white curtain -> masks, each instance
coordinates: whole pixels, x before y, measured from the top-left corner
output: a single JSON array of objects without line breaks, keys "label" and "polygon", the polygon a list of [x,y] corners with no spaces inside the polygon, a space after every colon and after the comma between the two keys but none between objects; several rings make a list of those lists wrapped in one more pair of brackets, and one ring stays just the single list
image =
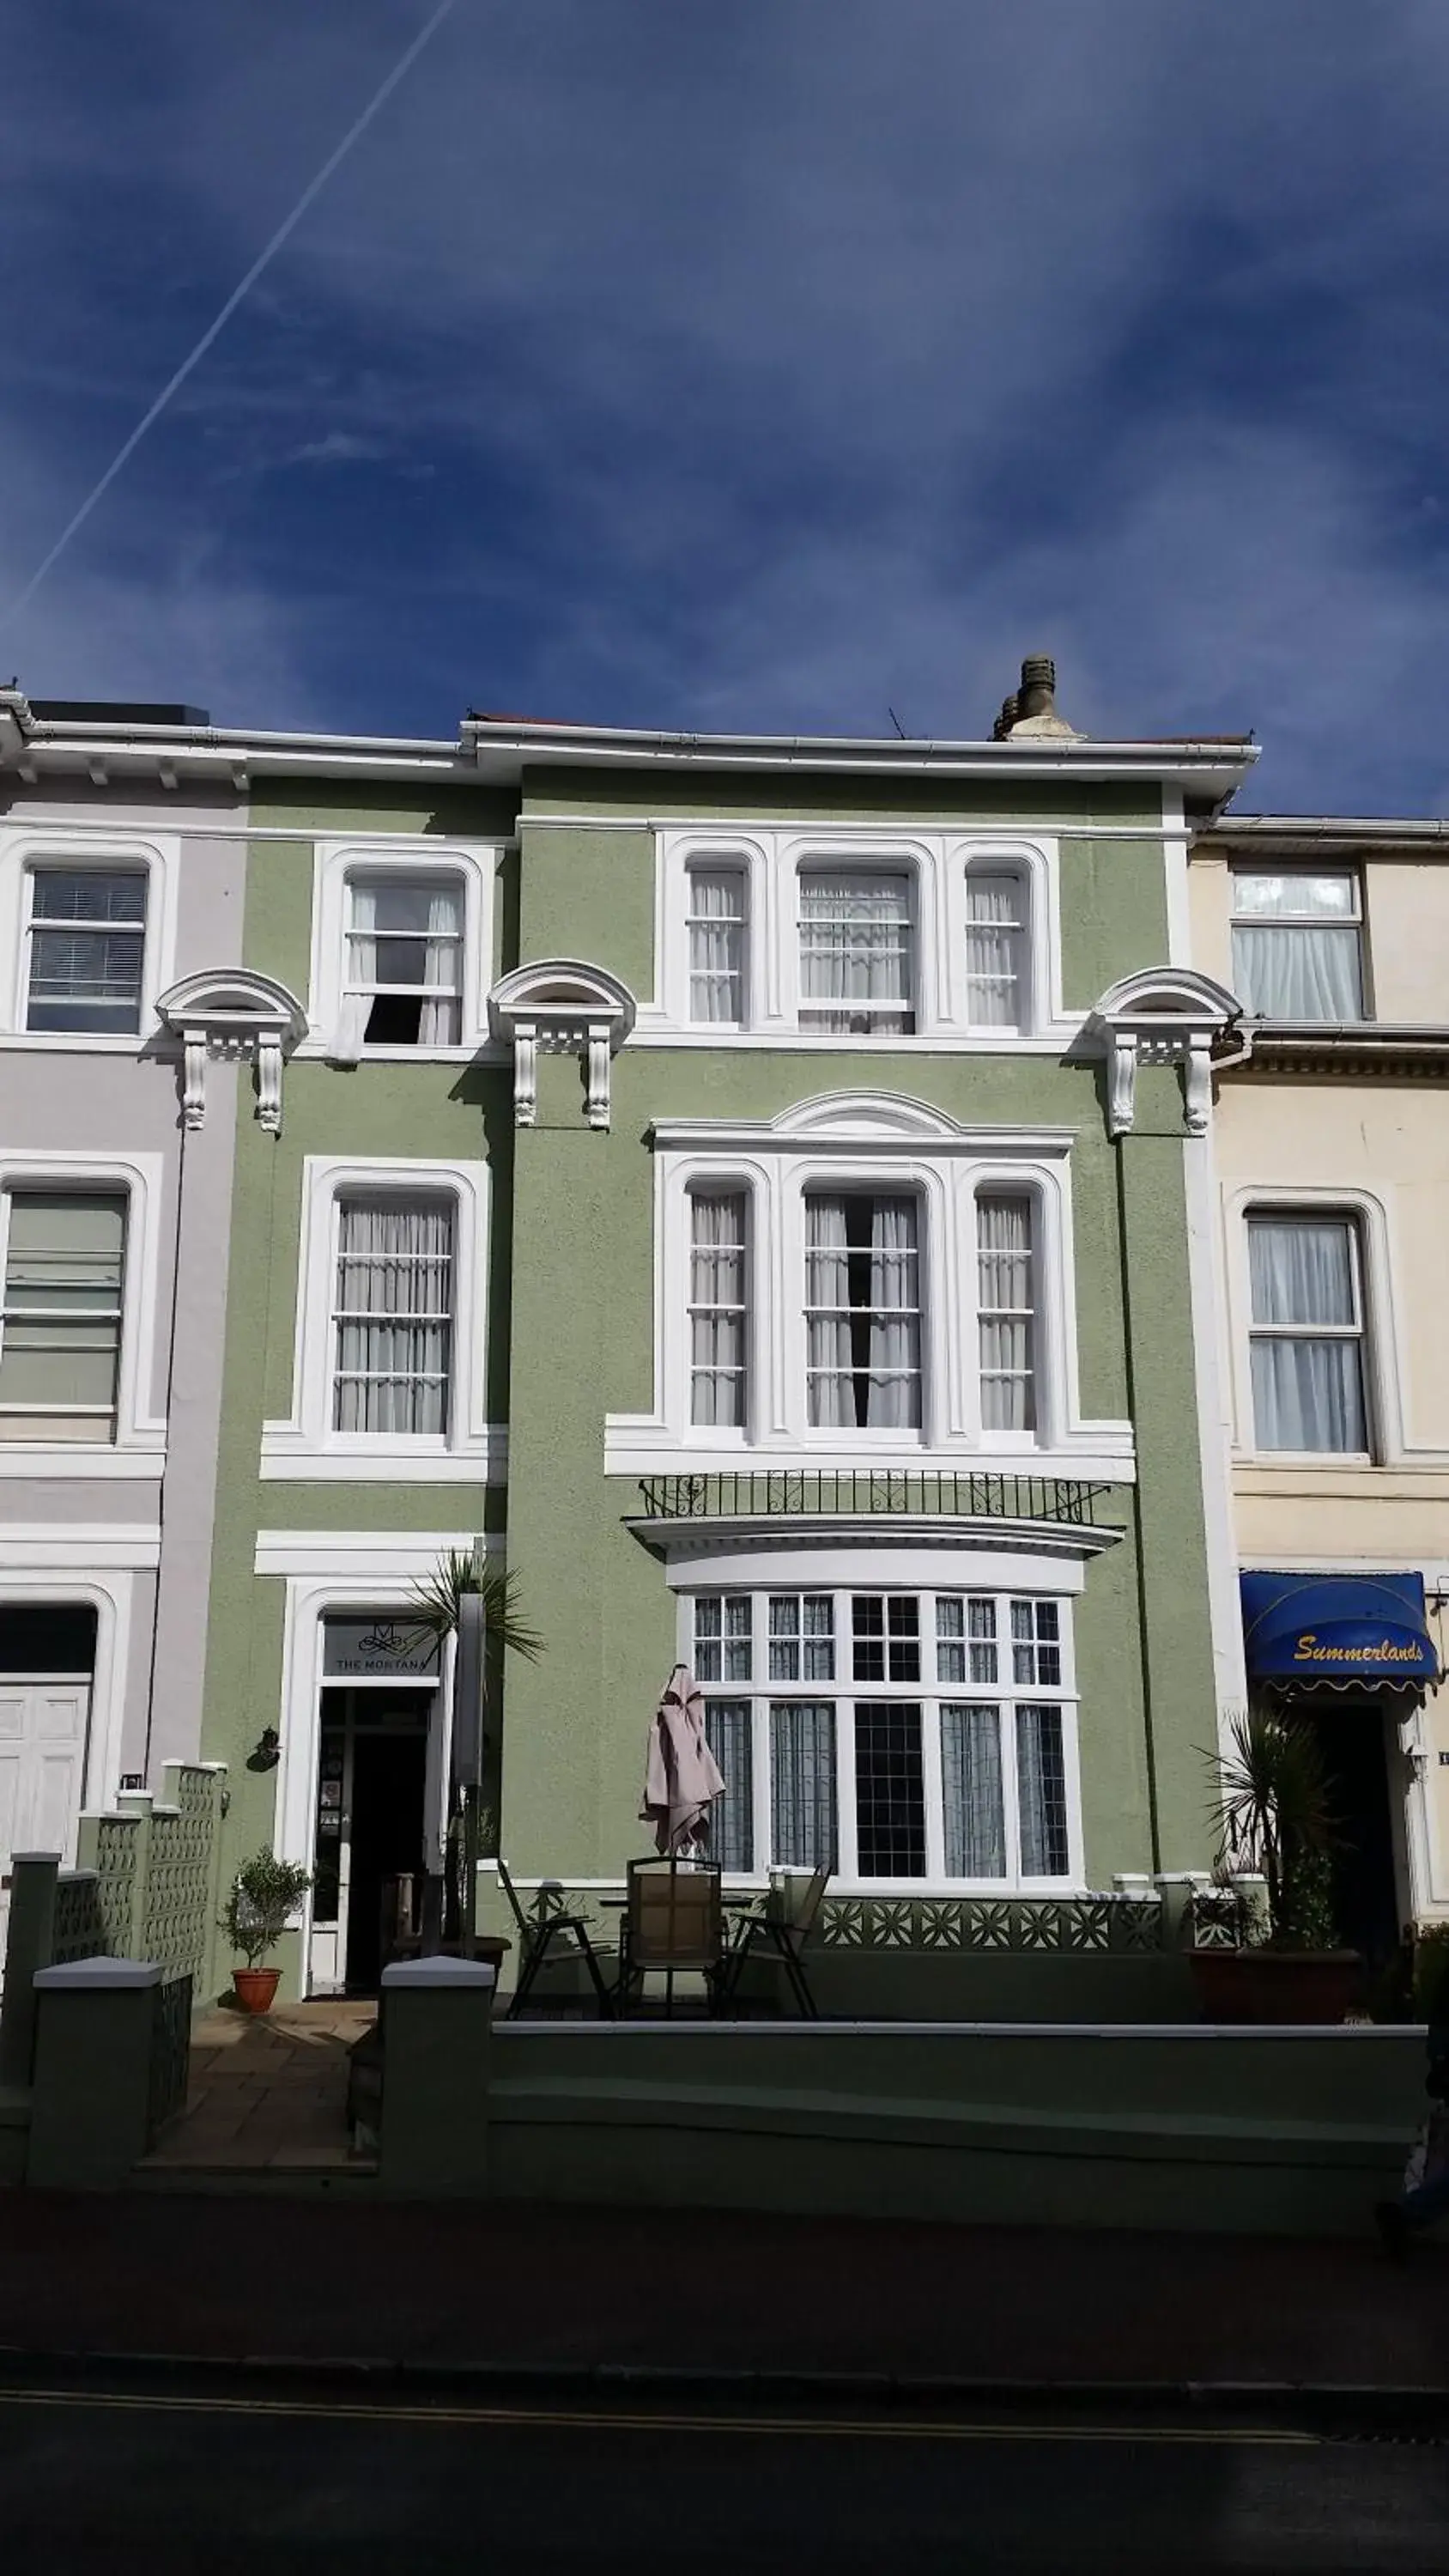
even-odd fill
[{"label": "white curtain", "polygon": [[422,1047],[456,1044],[460,1034],[459,1001],[462,950],[460,890],[448,881],[353,881],[347,981],[349,988],[332,1060],[356,1060],[351,1048],[356,1011],[347,1008],[360,997],[367,1001],[378,990],[422,990],[417,1044]]},{"label": "white curtain", "polygon": [[1022,1027],[1022,964],[1026,918],[1026,887],[1018,873],[971,870],[967,877],[967,962],[968,1018],[972,1026],[1014,1028]]},{"label": "white curtain", "polygon": [[878,1200],[873,1204],[870,1273],[870,1377],[866,1419],[869,1424],[894,1428],[920,1425],[920,1366],[917,1232],[914,1200]]},{"label": "white curtain", "polygon": [[[809,1422],[816,1427],[918,1427],[921,1411],[920,1331],[916,1208],[913,1198],[850,1201],[814,1194],[807,1201],[807,1377]],[[854,1248],[850,1243],[852,1207],[859,1208]],[[865,1351],[859,1354],[855,1334],[865,1327]],[[863,1217],[869,1211],[868,1245]]]},{"label": "white curtain", "polygon": [[977,1200],[978,1294],[982,1419],[984,1429],[1032,1430],[1036,1421],[1034,1355],[1032,1209],[1029,1197],[981,1195]]},{"label": "white curtain", "polygon": [[960,1878],[1005,1878],[1006,1848],[999,1710],[991,1705],[947,1705],[940,1711],[945,1870],[948,1876]]},{"label": "white curtain", "polygon": [[1356,1310],[1351,1229],[1348,1220],[1252,1220],[1248,1224],[1252,1322],[1251,1366],[1257,1442],[1262,1449],[1361,1453],[1367,1449],[1360,1334]]},{"label": "white curtain", "polygon": [[771,1810],[771,1861],[775,1866],[821,1867],[835,1858],[835,1712],[833,1703],[790,1703],[773,1705],[770,1714]]},{"label": "white curtain", "polygon": [[442,1434],[447,1428],[451,1349],[453,1213],[449,1202],[417,1199],[393,1204],[349,1200],[339,1208],[334,1427],[347,1432]]},{"label": "white curtain", "polygon": [[695,1424],[739,1426],[745,1422],[747,1297],[746,1292],[746,1210],[743,1192],[695,1194],[692,1201],[693,1242],[691,1296],[692,1369],[692,1419]]},{"label": "white curtain", "polygon": [[855,869],[829,873],[811,870],[800,875],[802,1023],[807,1027],[854,1034],[908,1034],[912,1029],[910,903],[909,878],[900,874],[869,875]]},{"label": "white curtain", "polygon": [[1239,871],[1234,877],[1234,981],[1248,1015],[1307,1021],[1356,1021],[1362,1017],[1361,965],[1355,879],[1349,872],[1314,875],[1273,875]]},{"label": "white curtain", "polygon": [[1065,1877],[1069,1863],[1065,1780],[1061,1712],[1052,1706],[1018,1706],[1016,1713],[1017,1782],[1022,1876],[1026,1878]]},{"label": "white curtain", "polygon": [[854,1426],[856,1418],[854,1384],[851,1372],[851,1325],[849,1302],[846,1206],[844,1200],[811,1195],[806,1201],[807,1227],[806,1269],[808,1418],[812,1425],[822,1427]]},{"label": "white curtain", "polygon": [[689,877],[691,1018],[696,1022],[739,1024],[743,1017],[743,985],[746,877],[741,869],[710,871],[691,869]]}]

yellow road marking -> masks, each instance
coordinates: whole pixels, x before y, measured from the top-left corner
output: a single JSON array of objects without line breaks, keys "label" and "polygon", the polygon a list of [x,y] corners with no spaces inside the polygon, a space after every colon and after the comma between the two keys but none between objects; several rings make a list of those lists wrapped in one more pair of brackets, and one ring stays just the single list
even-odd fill
[{"label": "yellow road marking", "polygon": [[1259,2427],[990,2423],[673,2414],[494,2406],[447,2407],[345,2403],[238,2396],[175,2396],[163,2394],[0,2388],[0,2405],[97,2408],[127,2411],[263,2416],[409,2425],[538,2427],[843,2439],[976,2442],[1111,2442],[1232,2446],[1321,2447],[1323,2437],[1302,2430]]}]

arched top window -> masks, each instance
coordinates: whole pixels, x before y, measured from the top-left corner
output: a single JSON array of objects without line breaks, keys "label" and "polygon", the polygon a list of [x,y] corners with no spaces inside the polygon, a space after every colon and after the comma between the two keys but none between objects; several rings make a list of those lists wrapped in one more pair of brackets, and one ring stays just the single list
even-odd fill
[{"label": "arched top window", "polygon": [[1024,864],[1006,859],[985,859],[968,865],[966,876],[966,1017],[968,1028],[1019,1033],[1032,1026],[1032,912],[1030,872]]}]

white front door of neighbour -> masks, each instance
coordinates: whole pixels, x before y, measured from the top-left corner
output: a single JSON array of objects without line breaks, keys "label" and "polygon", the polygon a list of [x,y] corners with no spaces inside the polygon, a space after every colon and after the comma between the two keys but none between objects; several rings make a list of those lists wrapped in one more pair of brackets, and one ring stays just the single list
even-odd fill
[{"label": "white front door of neighbour", "polygon": [[78,1818],[83,1798],[91,1681],[71,1675],[52,1679],[6,1676],[0,1680],[0,1964],[3,1960],[11,1858],[17,1852],[59,1852],[64,1867],[74,1864]]}]

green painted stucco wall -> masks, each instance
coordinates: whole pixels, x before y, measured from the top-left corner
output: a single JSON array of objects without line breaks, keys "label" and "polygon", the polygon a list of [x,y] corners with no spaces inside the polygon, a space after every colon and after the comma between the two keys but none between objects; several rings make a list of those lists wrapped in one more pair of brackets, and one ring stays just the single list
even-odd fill
[{"label": "green painted stucco wall", "polygon": [[[1133,1135],[1107,1142],[1098,1069],[1042,1057],[633,1048],[615,1060],[612,1130],[588,1130],[578,1065],[543,1059],[537,1127],[515,1135],[507,1070],[430,1065],[289,1066],[284,1136],[272,1141],[240,1110],[205,1751],[233,1763],[232,1852],[252,1849],[272,1831],[274,1781],[245,1771],[245,1756],[279,1709],[283,1584],[252,1574],[256,1528],[501,1528],[505,1497],[470,1485],[260,1483],[256,1461],[262,1421],[290,1412],[302,1163],[308,1153],[487,1159],[493,1175],[487,1412],[511,1430],[506,1547],[548,1654],[507,1675],[502,1790],[503,1848],[519,1872],[588,1877],[616,1873],[642,1840],[636,1817],[646,1720],[675,1649],[675,1606],[661,1567],[625,1526],[638,1486],[604,1475],[604,1416],[650,1410],[653,1378],[653,1171],[646,1131],[661,1116],[765,1117],[827,1089],[899,1089],[967,1120],[1070,1128],[1080,1388],[1086,1418],[1136,1417],[1140,1486],[1115,1488],[1105,1515],[1124,1535],[1092,1564],[1075,1614],[1087,1875],[1207,1864],[1206,1759],[1214,1723],[1187,1274],[1181,1093],[1174,1073],[1143,1073]],[[251,844],[245,961],[306,990],[315,835],[375,831],[520,839],[503,861],[495,967],[558,953],[592,959],[646,997],[654,991],[654,841],[646,820],[756,815],[1039,826],[1060,832],[1063,975],[1067,1006],[1083,1009],[1122,974],[1167,956],[1161,827],[1140,791],[987,782],[944,802],[939,780],[904,799],[898,782],[532,774],[521,802],[463,791],[435,802],[274,788],[252,820],[285,836]]]}]

